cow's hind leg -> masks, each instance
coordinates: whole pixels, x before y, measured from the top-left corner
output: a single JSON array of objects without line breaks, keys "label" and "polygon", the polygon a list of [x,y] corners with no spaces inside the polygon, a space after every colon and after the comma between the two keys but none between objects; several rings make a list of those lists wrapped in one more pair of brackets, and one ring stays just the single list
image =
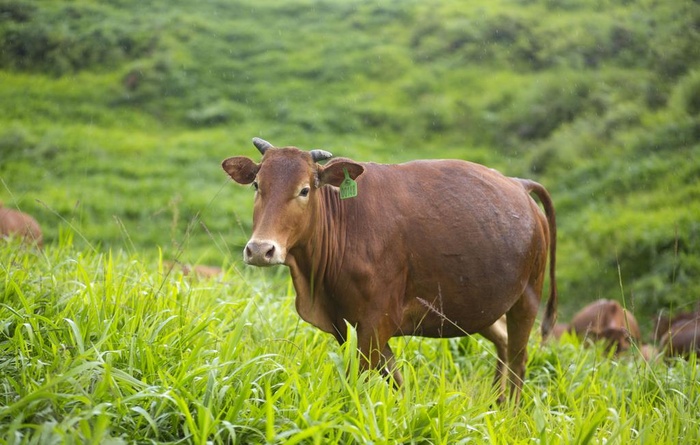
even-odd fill
[{"label": "cow's hind leg", "polygon": [[505,401],[506,382],[506,375],[508,356],[508,338],[506,316],[504,315],[492,325],[478,333],[492,342],[496,348],[497,357],[496,370],[493,385],[496,389],[498,396],[497,403],[501,403]]},{"label": "cow's hind leg", "polygon": [[519,403],[521,390],[525,375],[525,369],[527,361],[527,347],[531,330],[536,317],[540,300],[541,290],[541,285],[537,287],[539,291],[529,284],[515,305],[507,312],[508,358],[508,372],[510,383],[510,394],[516,405]]}]

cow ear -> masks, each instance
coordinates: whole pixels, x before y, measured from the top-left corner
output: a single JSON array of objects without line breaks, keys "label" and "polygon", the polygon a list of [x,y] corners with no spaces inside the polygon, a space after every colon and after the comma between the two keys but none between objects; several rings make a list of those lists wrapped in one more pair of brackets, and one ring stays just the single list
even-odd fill
[{"label": "cow ear", "polygon": [[345,174],[344,172],[346,169],[350,177],[350,178],[354,180],[364,172],[364,167],[357,163],[350,161],[340,161],[328,164],[324,167],[319,167],[319,186],[328,185],[339,187],[345,178]]},{"label": "cow ear", "polygon": [[222,163],[222,167],[232,179],[241,184],[249,184],[253,182],[259,170],[260,166],[247,157],[232,157],[225,159]]}]

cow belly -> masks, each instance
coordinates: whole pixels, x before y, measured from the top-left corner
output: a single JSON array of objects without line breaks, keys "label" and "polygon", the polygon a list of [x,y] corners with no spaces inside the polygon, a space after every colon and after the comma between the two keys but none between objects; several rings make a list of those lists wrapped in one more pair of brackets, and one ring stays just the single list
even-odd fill
[{"label": "cow belly", "polygon": [[461,336],[478,332],[491,325],[513,305],[523,292],[527,281],[520,279],[506,279],[490,282],[471,283],[466,276],[447,276],[426,278],[420,285],[414,284],[406,295],[401,332],[405,334],[420,335],[430,337],[442,337]]},{"label": "cow belly", "polygon": [[432,236],[427,232],[423,234],[423,241],[407,260],[410,265],[407,278],[403,330],[412,331],[419,335],[440,337],[459,336],[480,331],[493,323],[502,315],[509,310],[522,294],[535,268],[541,268],[542,260],[534,260],[547,255],[542,240],[538,240],[535,222],[526,216],[511,219],[497,218],[467,225],[471,231],[467,235],[453,239]]}]

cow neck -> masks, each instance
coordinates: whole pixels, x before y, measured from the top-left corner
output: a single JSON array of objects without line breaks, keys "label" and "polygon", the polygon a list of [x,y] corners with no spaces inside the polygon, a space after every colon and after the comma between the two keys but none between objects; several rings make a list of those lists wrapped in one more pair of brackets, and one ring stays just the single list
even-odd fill
[{"label": "cow neck", "polygon": [[309,286],[308,291],[317,296],[332,290],[341,270],[344,251],[344,236],[338,236],[345,233],[344,207],[341,202],[337,189],[329,187],[322,187],[319,191],[319,197],[315,211],[317,212],[314,218],[314,227],[307,242],[293,252],[300,279],[304,276]]},{"label": "cow neck", "polygon": [[336,307],[333,303],[335,285],[341,269],[344,249],[344,236],[340,237],[337,233],[345,233],[343,213],[343,206],[340,202],[338,191],[325,186],[320,192],[315,211],[319,212],[314,217],[315,224],[309,236],[308,242],[291,250],[288,256],[288,263],[296,293],[296,309],[303,319],[321,329],[334,335],[339,335]]}]

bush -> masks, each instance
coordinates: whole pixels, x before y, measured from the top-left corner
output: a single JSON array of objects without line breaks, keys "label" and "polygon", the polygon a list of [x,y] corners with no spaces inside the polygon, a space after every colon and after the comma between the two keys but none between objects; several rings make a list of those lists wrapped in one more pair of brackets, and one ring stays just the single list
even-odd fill
[{"label": "bush", "polygon": [[649,66],[665,79],[674,79],[682,76],[700,60],[700,6],[697,1],[681,0],[656,7],[655,20],[651,23],[653,32],[648,41],[649,51]]},{"label": "bush", "polygon": [[21,23],[29,21],[32,17],[36,10],[36,6],[23,1],[0,1],[0,23],[5,22],[14,22]]},{"label": "bush", "polygon": [[700,115],[700,71],[692,71],[677,83],[672,92],[671,101],[670,105],[676,110],[680,112],[694,117]]},{"label": "bush", "polygon": [[495,110],[500,116],[498,126],[493,130],[495,139],[502,144],[510,146],[516,145],[520,141],[530,141],[547,138],[556,129],[564,123],[573,121],[577,116],[587,109],[590,91],[589,78],[581,76],[569,75],[561,75],[544,79],[512,99],[509,103],[496,105],[500,108]]},{"label": "bush", "polygon": [[155,45],[156,37],[149,28],[124,15],[114,17],[101,8],[83,5],[62,6],[60,11],[21,9],[15,8],[8,14],[15,18],[0,27],[0,44],[4,50],[0,54],[0,68],[51,73],[55,75],[62,75],[92,68],[114,67],[123,62],[143,55]]}]

